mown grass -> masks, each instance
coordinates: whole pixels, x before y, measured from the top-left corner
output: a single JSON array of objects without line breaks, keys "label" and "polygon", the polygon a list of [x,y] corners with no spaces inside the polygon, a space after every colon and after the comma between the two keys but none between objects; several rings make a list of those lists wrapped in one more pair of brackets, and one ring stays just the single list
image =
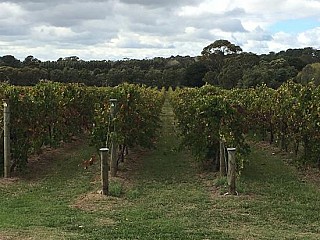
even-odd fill
[{"label": "mown grass", "polygon": [[3,235],[7,235],[14,239],[40,239],[44,236],[50,236],[51,239],[62,239],[65,235],[64,230],[72,226],[76,226],[92,220],[91,215],[83,215],[80,211],[70,208],[69,205],[77,195],[91,190],[90,181],[91,176],[89,172],[85,172],[77,165],[84,159],[88,159],[94,150],[88,147],[83,149],[77,148],[73,151],[54,160],[50,167],[50,172],[41,173],[42,179],[30,177],[26,178],[22,178],[15,182],[8,184],[2,183],[0,186],[1,191],[0,200],[0,225]]},{"label": "mown grass", "polygon": [[[185,151],[177,151],[178,143],[173,124],[173,114],[167,101],[162,116],[164,121],[162,134],[156,149],[144,155],[136,168],[124,173],[132,176],[129,184],[122,184],[121,179],[113,179],[110,188],[113,196],[104,197],[96,193],[100,186],[96,178],[99,169],[98,164],[86,171],[77,166],[81,160],[89,158],[94,151],[93,148],[81,146],[55,159],[49,171],[37,179],[22,179],[10,184],[0,184],[0,239],[200,239],[320,239],[320,197],[319,186],[301,180],[295,169],[284,163],[279,155],[273,155],[269,152],[258,147],[253,147],[249,161],[237,184],[241,187],[240,196],[222,196],[216,186],[216,176],[212,173],[203,174],[193,158]],[[225,183],[223,179],[218,181],[218,185]]]}]

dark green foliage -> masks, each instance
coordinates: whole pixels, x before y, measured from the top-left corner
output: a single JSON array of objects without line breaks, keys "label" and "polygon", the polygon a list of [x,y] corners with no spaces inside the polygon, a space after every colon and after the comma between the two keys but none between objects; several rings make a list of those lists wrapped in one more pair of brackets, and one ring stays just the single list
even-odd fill
[{"label": "dark green foliage", "polygon": [[16,68],[21,67],[21,62],[13,56],[11,55],[7,55],[0,57],[0,66],[5,66],[12,67]]},{"label": "dark green foliage", "polygon": [[243,115],[238,106],[237,101],[233,101],[232,97],[228,96],[226,91],[216,87],[207,85],[197,89],[193,89],[189,88],[176,90],[172,95],[171,100],[178,123],[179,128],[183,137],[183,145],[190,149],[193,154],[201,160],[208,159],[216,159],[219,149],[219,142],[224,141],[227,146],[239,148],[238,152],[244,154],[248,152],[248,147],[244,139],[244,133],[246,126]]},{"label": "dark green foliage", "polygon": [[[204,85],[203,82],[223,87],[229,89],[236,87],[249,87],[264,83],[273,88],[277,88],[284,82],[296,76],[306,65],[314,63],[320,62],[320,51],[310,47],[299,49],[290,49],[276,53],[272,51],[268,54],[257,55],[252,53],[243,52],[241,48],[228,40],[220,39],[203,48],[200,56],[193,57],[187,56],[156,57],[152,59],[126,59],[114,61],[106,60],[97,60],[85,61],[76,56],[71,56],[59,59],[55,61],[41,61],[33,56],[27,56],[22,62],[11,55],[7,55],[0,57],[0,82],[6,82],[16,85],[34,85],[42,79],[58,82],[67,83],[82,83],[89,86],[116,86],[125,82],[129,83],[142,84],[154,87],[163,88],[185,86],[198,87]],[[279,61],[282,62],[279,66]]]},{"label": "dark green foliage", "polygon": [[183,86],[192,87],[200,87],[204,85],[205,83],[203,80],[204,77],[208,69],[205,64],[204,64],[201,62],[195,62],[186,68],[186,69],[182,83]]},{"label": "dark green foliage", "polygon": [[263,83],[270,87],[275,89],[285,82],[297,75],[297,71],[294,67],[290,66],[286,60],[281,58],[268,62],[262,59],[259,64],[254,66],[253,68],[248,68],[244,73],[242,81],[240,85],[245,88],[252,87],[259,85]]},{"label": "dark green foliage", "polygon": [[17,68],[5,66],[1,67],[0,68],[0,82],[5,82],[13,85],[28,86],[36,85],[41,79],[46,79],[47,77],[47,72],[43,69],[27,67]]},{"label": "dark green foliage", "polygon": [[[152,147],[155,139],[158,133],[159,125],[159,114],[163,101],[163,92],[153,89],[136,85],[124,84],[114,88],[105,87],[101,88],[93,87],[89,87],[77,84],[67,84],[48,82],[42,82],[32,87],[25,87],[5,85],[0,85],[0,99],[7,98],[10,104],[11,114],[10,128],[11,138],[12,170],[16,167],[20,169],[24,169],[30,155],[36,153],[40,152],[43,146],[57,147],[61,142],[71,141],[72,137],[92,132],[93,143],[99,148],[105,145],[108,134],[109,117],[109,99],[114,98],[118,99],[119,109],[115,122],[120,145],[133,146],[139,145],[145,147]],[[1,156],[3,156],[3,148],[0,149]],[[3,135],[0,139],[3,143]],[[1,116],[0,123],[3,120]]]},{"label": "dark green foliage", "polygon": [[218,85],[224,87],[222,88],[230,89],[236,87],[240,85],[245,71],[250,71],[253,67],[259,63],[259,58],[257,55],[249,53],[242,53],[226,58],[225,60],[222,68],[218,76],[218,80],[219,84]]},{"label": "dark green foliage", "polygon": [[234,54],[242,52],[242,51],[241,47],[237,46],[234,44],[233,44],[227,40],[219,39],[221,40],[217,40],[211,44],[205,47],[201,53],[204,56],[209,56],[213,54],[219,55],[223,55]]},{"label": "dark green foliage", "polygon": [[310,82],[314,82],[316,85],[320,85],[320,63],[312,63],[314,64],[309,64],[303,68],[301,72],[297,75],[296,80],[298,82],[305,85],[306,84]]}]

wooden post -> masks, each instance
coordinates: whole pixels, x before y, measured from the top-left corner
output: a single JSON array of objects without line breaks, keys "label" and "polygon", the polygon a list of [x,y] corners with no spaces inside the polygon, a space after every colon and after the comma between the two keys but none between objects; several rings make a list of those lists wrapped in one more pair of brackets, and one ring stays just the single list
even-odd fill
[{"label": "wooden post", "polygon": [[236,148],[227,148],[228,156],[228,171],[227,178],[229,189],[229,194],[233,195],[237,195],[236,188],[236,157],[235,159]]},{"label": "wooden post", "polygon": [[223,141],[221,139],[220,142],[220,168],[219,173],[220,171],[220,176],[223,177],[227,175],[226,166],[225,146]]},{"label": "wooden post", "polygon": [[9,178],[10,176],[10,164],[11,160],[10,145],[10,110],[8,100],[4,99],[3,102],[3,107],[4,107],[3,111],[4,133],[4,176],[5,178]]},{"label": "wooden post", "polygon": [[117,144],[116,145],[115,140],[112,140],[111,149],[111,154],[110,169],[110,173],[112,177],[115,177],[117,173]]},{"label": "wooden post", "polygon": [[[110,140],[112,140],[111,147],[111,151],[110,168],[110,175],[113,177],[115,177],[117,172],[117,145],[116,140],[114,137]],[[114,122],[116,107],[117,99],[111,99],[109,100],[110,104],[110,109],[111,121]],[[114,124],[113,132],[115,135],[116,131],[115,126]]]},{"label": "wooden post", "polygon": [[108,175],[108,154],[107,154],[109,150],[108,148],[100,148],[101,166],[101,172],[102,190],[102,194],[104,195],[108,195],[109,193],[108,182],[109,184]]}]

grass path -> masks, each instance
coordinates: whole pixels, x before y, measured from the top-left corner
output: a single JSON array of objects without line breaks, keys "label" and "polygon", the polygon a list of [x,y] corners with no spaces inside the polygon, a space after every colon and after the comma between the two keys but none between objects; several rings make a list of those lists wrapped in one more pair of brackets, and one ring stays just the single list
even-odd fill
[{"label": "grass path", "polygon": [[20,179],[12,183],[0,181],[0,239],[110,239],[200,239],[320,239],[320,195],[319,186],[301,180],[295,169],[284,164],[279,154],[273,155],[267,148],[253,147],[249,162],[241,176],[238,185],[240,196],[222,196],[214,185],[216,177],[213,173],[201,173],[194,160],[186,151],[177,151],[179,142],[175,133],[173,113],[168,101],[166,101],[162,113],[163,127],[161,136],[157,144],[157,148],[139,157],[141,163],[123,169],[118,178],[112,179],[111,188],[113,195],[120,195],[120,189],[124,190],[120,197],[104,197],[96,193],[100,186],[97,176],[99,172],[98,164],[86,171],[77,166],[84,159],[88,159],[95,150],[83,144],[55,156],[48,171],[40,174],[41,177]]},{"label": "grass path", "polygon": [[224,234],[212,229],[208,229],[208,221],[205,215],[209,211],[211,207],[209,194],[203,183],[199,177],[197,168],[195,168],[193,160],[189,154],[177,151],[179,142],[176,135],[173,123],[174,119],[171,107],[166,100],[162,114],[163,126],[162,134],[155,150],[143,158],[143,163],[136,176],[136,189],[132,189],[138,193],[135,199],[132,199],[132,205],[128,208],[124,208],[118,211],[119,216],[126,216],[127,223],[118,229],[117,235],[122,239],[209,239],[212,234],[223,238]]}]

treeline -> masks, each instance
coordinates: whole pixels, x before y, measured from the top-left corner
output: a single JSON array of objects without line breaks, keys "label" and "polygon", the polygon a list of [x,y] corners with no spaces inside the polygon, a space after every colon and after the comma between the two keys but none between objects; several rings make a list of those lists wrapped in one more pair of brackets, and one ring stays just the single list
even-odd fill
[{"label": "treeline", "polygon": [[218,40],[203,48],[202,54],[196,57],[184,56],[172,56],[168,58],[157,57],[152,59],[125,59],[116,61],[102,60],[83,61],[76,56],[61,58],[55,61],[41,61],[32,56],[27,56],[22,62],[11,55],[0,56],[0,82],[6,82],[15,85],[35,85],[42,79],[65,83],[82,83],[89,86],[116,86],[124,82],[139,84],[161,88],[170,86],[174,88],[181,86],[198,87],[207,83],[229,89],[236,87],[246,88],[264,84],[275,89],[290,79],[296,82],[305,84],[313,80],[316,84],[320,83],[320,50],[309,47],[298,49],[290,49],[276,53],[272,52],[260,55],[242,51],[241,47],[235,45],[226,40]]},{"label": "treeline", "polygon": [[162,88],[162,87],[179,86],[184,78],[186,68],[196,60],[192,57],[186,56],[185,57],[179,56],[167,58],[160,58],[138,60],[134,59],[129,59],[114,61],[100,60],[102,61],[84,61],[75,56],[57,59],[57,61],[48,61],[42,62],[34,57],[29,55],[22,63],[12,55],[0,57],[0,82],[6,82],[13,85],[34,85],[43,79],[55,82],[68,83],[82,83],[88,86],[116,86],[122,83],[143,84],[148,86]]}]

